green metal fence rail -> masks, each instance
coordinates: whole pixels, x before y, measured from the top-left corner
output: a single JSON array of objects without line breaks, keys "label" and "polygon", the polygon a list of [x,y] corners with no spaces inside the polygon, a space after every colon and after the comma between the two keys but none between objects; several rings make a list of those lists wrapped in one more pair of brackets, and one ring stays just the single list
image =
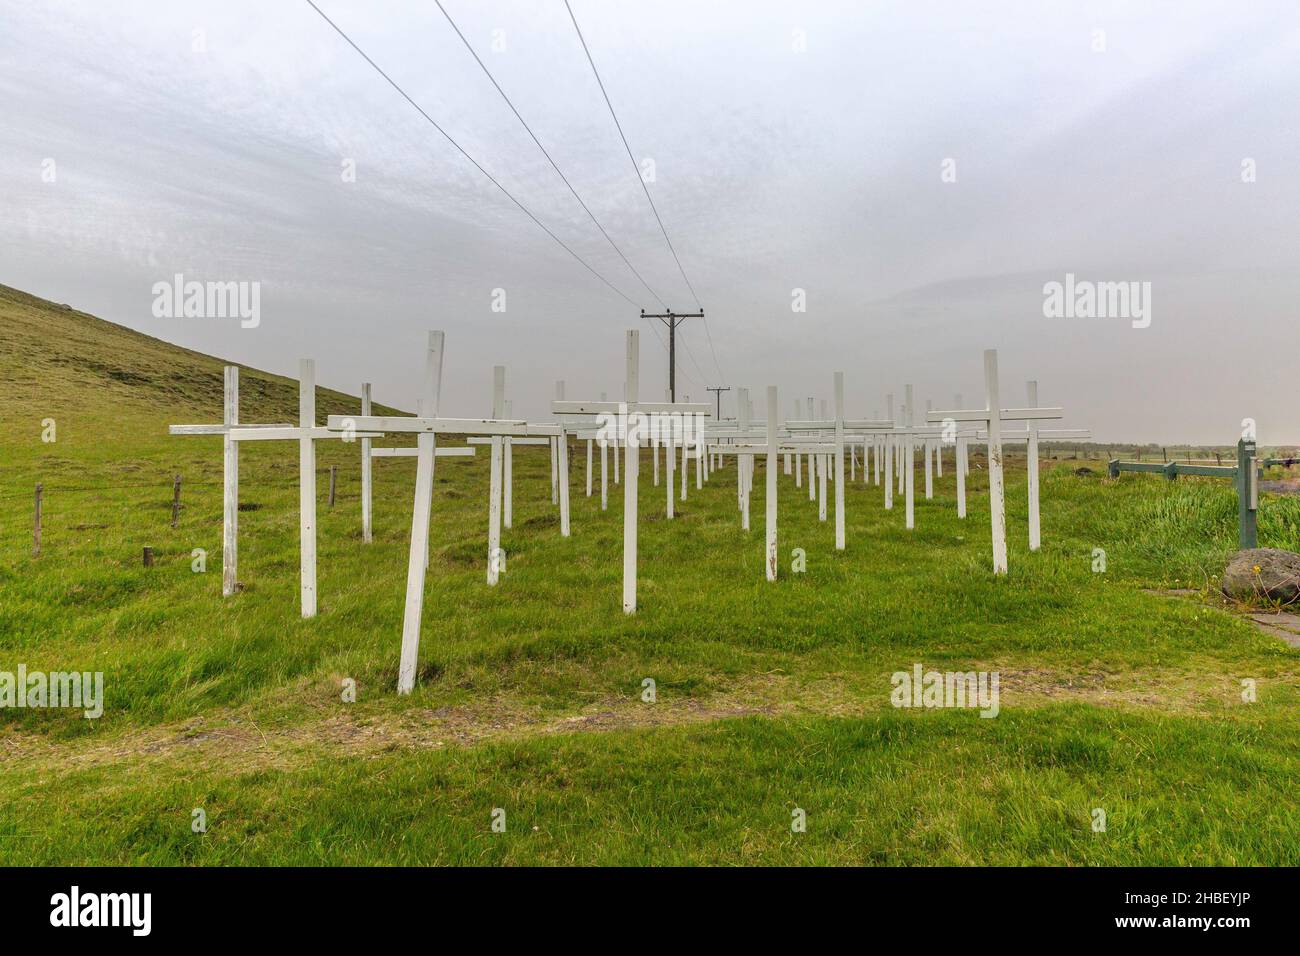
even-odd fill
[{"label": "green metal fence rail", "polygon": [[1176,480],[1180,475],[1232,478],[1238,494],[1239,548],[1257,548],[1257,522],[1259,478],[1262,468],[1271,465],[1290,466],[1298,459],[1259,459],[1256,455],[1256,442],[1242,439],[1238,444],[1238,463],[1234,466],[1180,464],[1176,462],[1160,463],[1130,462],[1113,459],[1109,461],[1109,476],[1117,479],[1122,471],[1163,474],[1168,480]]}]

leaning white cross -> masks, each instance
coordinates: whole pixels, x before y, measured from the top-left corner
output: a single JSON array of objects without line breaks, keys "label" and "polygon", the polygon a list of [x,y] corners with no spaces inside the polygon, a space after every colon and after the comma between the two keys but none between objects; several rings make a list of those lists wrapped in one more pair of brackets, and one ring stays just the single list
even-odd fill
[{"label": "leaning white cross", "polygon": [[316,505],[315,440],[379,437],[375,434],[350,432],[346,435],[315,426],[315,369],[313,360],[303,359],[300,363],[299,390],[300,424],[245,425],[238,423],[238,367],[226,366],[225,374],[223,423],[219,425],[174,425],[169,427],[170,435],[223,435],[223,596],[229,596],[237,590],[238,443],[244,441],[298,440],[299,444],[300,526],[300,581],[301,613],[304,618],[314,617],[317,609],[316,578]]},{"label": "leaning white cross", "polygon": [[[624,551],[623,606],[625,613],[634,613],[637,605],[637,505],[640,447],[643,436],[644,415],[663,415],[686,414],[702,417],[709,413],[711,406],[706,403],[643,403],[639,401],[639,334],[637,330],[628,330],[626,342],[626,403],[567,401],[554,401],[552,411],[558,415],[599,415],[602,427],[624,439],[625,461],[623,480],[624,508]],[[671,501],[671,484],[668,497]]]},{"label": "leaning white cross", "polygon": [[1001,408],[1000,403],[996,349],[987,349],[984,353],[986,408],[939,411],[931,411],[927,417],[934,422],[953,421],[982,422],[987,429],[992,549],[995,574],[1007,574],[1007,548],[1002,443],[1002,420],[1032,421],[1042,419],[1060,419],[1064,413],[1062,408]]},{"label": "leaning white cross", "polygon": [[355,418],[338,415],[328,416],[329,431],[342,431],[353,427],[372,432],[415,434],[417,438],[417,465],[402,642],[398,676],[398,694],[409,694],[414,687],[419,644],[429,543],[429,531],[437,439],[440,434],[532,437],[539,436],[556,437],[562,433],[561,427],[553,425],[531,425],[522,421],[483,419],[451,419],[438,416],[443,347],[443,332],[431,334],[426,380],[436,385],[429,392],[431,400],[422,403],[420,415],[413,417],[391,416],[366,416]]},{"label": "leaning white cross", "polygon": [[[739,463],[748,461],[752,467],[752,460],[759,455],[765,455],[765,574],[768,581],[777,581],[778,571],[777,498],[778,493],[777,472],[778,454],[784,452],[788,461],[791,451],[805,446],[780,440],[778,433],[778,392],[776,386],[768,386],[766,393],[765,441],[761,443],[748,440],[753,437],[748,426],[747,389],[738,391],[743,428],[732,431],[717,431],[710,437],[717,440],[728,439],[728,443],[716,446],[721,454],[735,454]],[[743,505],[745,519],[744,527],[748,529],[748,490]],[[737,471],[745,470],[738,464]],[[806,447],[817,447],[810,443]]]}]

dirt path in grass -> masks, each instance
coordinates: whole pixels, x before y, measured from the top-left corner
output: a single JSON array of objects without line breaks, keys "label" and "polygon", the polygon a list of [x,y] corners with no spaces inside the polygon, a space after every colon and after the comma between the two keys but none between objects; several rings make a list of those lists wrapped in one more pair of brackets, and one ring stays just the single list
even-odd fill
[{"label": "dirt path in grass", "polygon": [[[469,747],[488,742],[552,736],[698,725],[742,717],[862,717],[888,708],[891,685],[888,674],[875,679],[799,679],[781,673],[737,678],[728,690],[698,697],[677,697],[660,691],[656,703],[643,702],[639,696],[609,696],[570,712],[549,712],[506,697],[493,697],[462,706],[400,710],[371,709],[359,704],[323,704],[319,688],[305,686],[299,690],[312,701],[307,717],[290,723],[276,722],[250,708],[224,711],[176,723],[130,730],[99,739],[58,742],[37,734],[9,734],[0,738],[0,752],[6,762],[14,761],[60,773],[126,762],[219,764],[227,771],[299,766],[327,756],[370,758],[398,751]],[[1001,708],[1030,708],[1065,702],[1082,702],[1104,707],[1153,709],[1168,713],[1221,714],[1225,707],[1242,706],[1240,676],[1193,674],[1183,670],[1066,673],[1046,668],[1002,668],[990,664],[973,666],[999,671]],[[1296,673],[1270,676],[1269,683],[1297,684]]]}]

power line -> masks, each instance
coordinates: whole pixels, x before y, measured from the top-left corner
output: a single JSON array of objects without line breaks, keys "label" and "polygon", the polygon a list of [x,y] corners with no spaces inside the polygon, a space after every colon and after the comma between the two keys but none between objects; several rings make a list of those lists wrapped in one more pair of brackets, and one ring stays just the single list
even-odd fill
[{"label": "power line", "polygon": [[654,291],[617,245],[576,190],[497,81],[470,44],[458,26],[446,10],[440,0],[434,1],[457,35],[542,153],[555,170],[571,193],[604,237],[651,296],[658,301],[663,308],[667,308],[661,297]]},{"label": "power line", "polygon": [[476,160],[421,107],[332,20],[311,0],[305,0],[333,29],[431,125],[458,151],[540,228],[594,276],[631,305],[639,308],[635,302],[590,265],[543,223]]},{"label": "power line", "polygon": [[565,0],[565,4],[589,63],[626,150],[637,178],[641,185],[654,215],[686,285],[698,307],[702,307],[691,283],[669,238],[661,218],[648,190],[645,180],[640,171],[594,62],[568,0]]},{"label": "power line", "polygon": [[725,376],[722,371],[718,361],[716,351],[714,347],[710,329],[708,323],[706,316],[703,322],[708,343],[715,367],[718,372],[720,379],[725,380]]},{"label": "power line", "polygon": [[[695,290],[687,275],[650,194],[645,180],[635,159],[581,30],[568,0],[563,0],[583,49],[633,167],[635,175],[641,186],[679,271],[698,308],[703,312],[703,307]],[[706,319],[705,328],[712,355],[720,376],[722,375]]]}]

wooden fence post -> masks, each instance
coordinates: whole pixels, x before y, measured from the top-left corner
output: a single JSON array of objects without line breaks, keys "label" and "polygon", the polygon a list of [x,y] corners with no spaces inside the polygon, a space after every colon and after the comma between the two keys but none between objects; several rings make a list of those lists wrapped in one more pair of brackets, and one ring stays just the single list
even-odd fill
[{"label": "wooden fence post", "polygon": [[180,507],[181,485],[181,475],[177,474],[174,479],[171,528],[177,528]]},{"label": "wooden fence post", "polygon": [[332,509],[335,505],[336,491],[336,483],[337,465],[331,465],[330,469],[328,507]]},{"label": "wooden fence post", "polygon": [[41,552],[42,534],[42,513],[43,483],[37,483],[35,489],[34,535],[33,557],[39,557]]},{"label": "wooden fence post", "polygon": [[143,567],[149,567],[153,566],[153,560],[154,556],[152,547],[146,546],[143,549]]}]

